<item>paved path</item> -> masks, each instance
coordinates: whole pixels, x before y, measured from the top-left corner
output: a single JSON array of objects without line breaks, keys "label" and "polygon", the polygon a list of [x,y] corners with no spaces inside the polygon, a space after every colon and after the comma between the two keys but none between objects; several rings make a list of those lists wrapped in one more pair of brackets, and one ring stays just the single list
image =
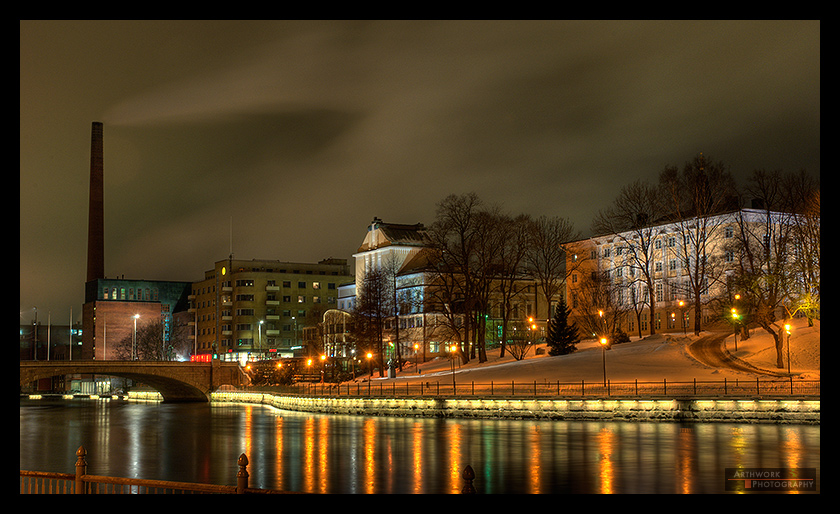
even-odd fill
[{"label": "paved path", "polygon": [[725,367],[736,371],[740,371],[750,373],[757,373],[775,376],[787,376],[786,374],[769,370],[761,369],[734,357],[724,349],[723,341],[731,334],[727,332],[722,333],[714,333],[701,338],[694,342],[689,346],[689,350],[692,356],[700,362],[706,365],[717,368]]}]

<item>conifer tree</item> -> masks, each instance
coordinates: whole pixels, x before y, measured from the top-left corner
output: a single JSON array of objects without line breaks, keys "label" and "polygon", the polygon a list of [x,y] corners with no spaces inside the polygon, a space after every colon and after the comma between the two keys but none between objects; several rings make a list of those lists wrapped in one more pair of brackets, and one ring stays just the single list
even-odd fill
[{"label": "conifer tree", "polygon": [[566,305],[562,299],[553,318],[549,323],[547,337],[548,354],[553,356],[569,354],[577,350],[576,346],[580,341],[576,324],[569,325],[568,318],[571,311]]}]

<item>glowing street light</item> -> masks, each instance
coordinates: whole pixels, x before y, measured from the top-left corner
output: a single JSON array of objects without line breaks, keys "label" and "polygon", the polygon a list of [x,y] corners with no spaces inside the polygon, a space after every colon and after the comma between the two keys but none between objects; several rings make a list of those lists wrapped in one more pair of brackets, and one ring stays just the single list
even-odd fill
[{"label": "glowing street light", "polygon": [[784,325],[786,334],[787,344],[787,369],[789,376],[791,372],[790,365],[790,337],[792,328],[790,323]]},{"label": "glowing street light", "polygon": [[734,329],[734,336],[735,350],[737,353],[737,345],[738,325],[740,316],[734,306],[731,310],[731,315],[733,319]]},{"label": "glowing street light", "polygon": [[134,321],[134,328],[132,344],[132,360],[137,360],[137,349],[136,340],[137,320],[140,315],[136,313],[133,317]]},{"label": "glowing street light", "polygon": [[605,353],[608,341],[606,337],[601,337],[600,342],[602,349],[603,376],[604,378],[604,386],[606,387],[607,382],[606,377],[606,376]]},{"label": "glowing street light", "polygon": [[457,358],[457,354],[458,346],[453,344],[450,348],[451,366],[451,371],[453,386],[453,395],[456,391],[455,370],[455,359]]}]

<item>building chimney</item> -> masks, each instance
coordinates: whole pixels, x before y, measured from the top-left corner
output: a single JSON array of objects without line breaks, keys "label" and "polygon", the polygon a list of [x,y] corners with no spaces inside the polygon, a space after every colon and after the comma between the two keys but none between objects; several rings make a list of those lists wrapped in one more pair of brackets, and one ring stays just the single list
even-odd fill
[{"label": "building chimney", "polygon": [[87,282],[104,278],[104,197],[103,174],[103,126],[101,122],[93,122],[91,138],[90,174],[89,207],[88,247],[87,262]]}]

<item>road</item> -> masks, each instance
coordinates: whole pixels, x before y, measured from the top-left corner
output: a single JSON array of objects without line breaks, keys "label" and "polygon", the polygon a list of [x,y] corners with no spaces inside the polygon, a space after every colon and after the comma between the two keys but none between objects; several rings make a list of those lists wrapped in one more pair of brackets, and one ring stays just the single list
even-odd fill
[{"label": "road", "polygon": [[780,373],[755,367],[738,359],[732,357],[723,347],[723,340],[728,337],[730,333],[725,332],[723,333],[714,333],[701,338],[694,342],[689,346],[690,353],[700,362],[706,365],[717,368],[725,367],[736,371],[740,371],[750,373],[757,373],[775,376],[786,376]]}]

